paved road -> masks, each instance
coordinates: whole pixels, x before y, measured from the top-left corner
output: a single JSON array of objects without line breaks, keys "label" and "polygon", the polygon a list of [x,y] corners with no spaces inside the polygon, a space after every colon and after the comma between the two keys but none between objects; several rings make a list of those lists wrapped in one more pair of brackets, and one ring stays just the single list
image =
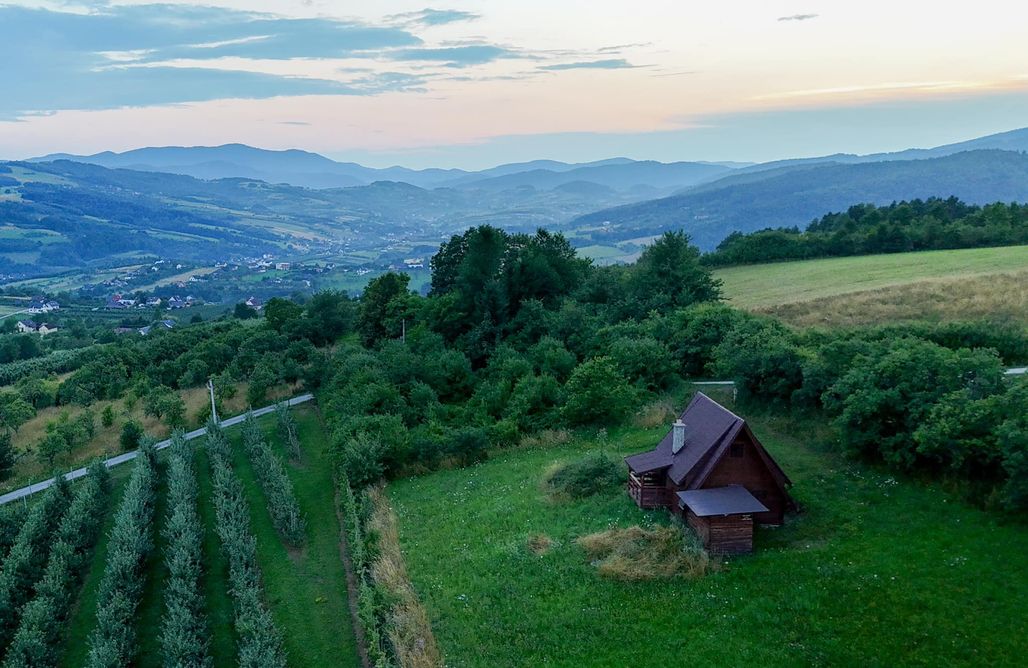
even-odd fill
[{"label": "paved road", "polygon": [[[15,490],[0,496],[0,505],[26,497],[37,492],[45,490],[53,484],[53,479],[48,479],[43,481]],[[118,455],[108,459],[104,463],[109,469],[137,458],[139,450],[135,450]],[[240,423],[246,418],[246,414],[242,414],[220,421],[220,426],[229,427]],[[293,406],[310,401],[314,398],[312,394],[307,393],[288,400],[288,405]],[[87,474],[88,468],[79,468],[65,474],[65,478],[70,481],[81,477]],[[203,436],[206,432],[206,428],[202,428],[188,432],[184,435],[186,440],[190,440]],[[274,411],[276,405],[272,405],[252,411],[254,415],[258,417]],[[171,445],[171,439],[158,442],[155,447],[158,451]]]},{"label": "paved road", "polygon": [[2,315],[0,315],[0,320],[13,316],[29,312],[29,309],[22,309],[24,310],[17,311]]}]

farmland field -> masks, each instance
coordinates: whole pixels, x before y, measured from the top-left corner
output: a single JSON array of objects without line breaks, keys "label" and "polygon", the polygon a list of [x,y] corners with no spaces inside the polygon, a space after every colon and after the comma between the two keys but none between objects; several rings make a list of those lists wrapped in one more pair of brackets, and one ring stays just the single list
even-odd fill
[{"label": "farmland field", "polygon": [[[387,491],[400,521],[400,538],[411,579],[426,608],[448,666],[595,666],[662,665],[673,655],[698,665],[724,665],[728,655],[736,665],[1015,665],[1023,643],[1028,592],[1028,534],[923,483],[906,481],[842,459],[810,442],[809,424],[797,431],[771,415],[752,420],[755,431],[795,483],[793,493],[803,510],[779,529],[758,529],[754,555],[730,559],[722,570],[699,579],[625,582],[600,577],[574,539],[607,528],[668,522],[664,512],[640,511],[619,487],[579,501],[552,501],[540,490],[541,477],[552,464],[598,448],[621,455],[650,448],[663,430],[628,429],[554,449],[524,449],[504,452],[475,467],[392,482]],[[527,547],[530,537],[548,536],[551,549],[538,555]]]},{"label": "farmland field", "polygon": [[[240,428],[230,428],[226,433],[232,445],[232,465],[243,484],[268,606],[285,643],[289,666],[306,667],[337,666],[342,668],[359,665],[348,605],[345,573],[340,554],[339,524],[335,512],[334,489],[325,436],[315,408],[293,408],[304,454],[301,463],[286,465],[308,527],[304,546],[286,549],[271,523],[263,494],[240,442]],[[199,448],[195,464],[199,486],[199,513],[204,533],[202,591],[211,640],[209,650],[215,666],[235,664],[238,635],[233,626],[234,613],[229,591],[228,564],[223,556],[216,532],[208,454]],[[96,623],[97,592],[104,567],[113,512],[123,492],[131,466],[114,470],[114,492],[99,544],[87,568],[86,577],[69,621],[62,666],[83,666],[89,649],[86,641]],[[166,541],[157,534],[155,549],[147,561],[143,597],[136,619],[137,642],[136,665],[161,665],[161,647],[156,636],[164,611],[166,569],[161,549]],[[277,454],[284,458],[283,446],[275,428],[275,415],[259,419],[259,424]],[[168,487],[162,482],[158,492],[155,526],[162,527]],[[166,450],[158,456],[161,470],[166,471]],[[202,441],[191,442],[197,449]]]},{"label": "farmland field", "polygon": [[851,293],[925,283],[942,279],[959,279],[1014,272],[1022,272],[1028,269],[1028,246],[967,249],[835,258],[741,266],[718,269],[714,274],[724,282],[724,293],[732,305],[748,309],[754,309],[827,298]]}]

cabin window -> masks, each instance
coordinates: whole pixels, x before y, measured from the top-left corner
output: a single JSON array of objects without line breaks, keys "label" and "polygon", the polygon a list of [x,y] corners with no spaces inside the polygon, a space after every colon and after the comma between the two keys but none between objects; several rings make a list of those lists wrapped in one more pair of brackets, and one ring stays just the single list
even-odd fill
[{"label": "cabin window", "polygon": [[730,457],[743,457],[745,452],[745,443],[732,443],[730,450]]}]

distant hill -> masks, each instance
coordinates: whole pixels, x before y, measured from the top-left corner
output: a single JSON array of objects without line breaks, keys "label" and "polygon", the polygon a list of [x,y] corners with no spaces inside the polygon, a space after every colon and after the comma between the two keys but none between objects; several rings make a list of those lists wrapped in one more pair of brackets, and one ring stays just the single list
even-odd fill
[{"label": "distant hill", "polygon": [[[569,220],[606,203],[610,205],[646,198],[647,192],[623,193],[597,183],[572,181],[544,191],[530,187],[496,191],[446,188],[427,189],[399,181],[378,181],[357,187],[314,189],[241,177],[205,180],[179,174],[107,168],[84,162],[60,160],[52,162],[0,162],[0,275],[39,276],[75,268],[102,266],[146,255],[194,261],[219,261],[271,252],[281,256],[345,254],[363,250],[381,252],[406,239],[430,245],[474,224],[491,224],[517,231],[533,231],[538,227],[558,229]],[[300,155],[297,162],[308,165],[310,157]]]},{"label": "distant hill", "polygon": [[456,169],[432,169],[416,170],[400,167],[377,169],[350,162],[338,162],[318,154],[300,150],[267,150],[240,144],[228,144],[214,147],[150,147],[115,153],[110,151],[84,156],[61,153],[34,158],[29,162],[48,162],[66,160],[112,168],[186,175],[201,179],[246,178],[318,189],[363,186],[379,181],[398,181],[425,188],[449,187],[497,190],[514,189],[530,185],[535,188],[548,190],[573,181],[588,181],[626,193],[641,185],[653,187],[650,197],[669,193],[675,189],[711,179],[731,171],[730,166],[707,163],[664,163],[615,158],[587,163],[569,163],[547,160],[507,164],[475,172]]},{"label": "distant hill", "polygon": [[843,210],[855,203],[885,204],[905,199],[955,196],[969,203],[980,204],[998,201],[1028,201],[1028,154],[993,149],[960,152],[941,157],[848,164],[833,162],[781,166],[760,172],[735,173],[723,179],[702,185],[669,197],[602,210],[579,217],[570,223],[571,227],[606,226],[605,239],[625,239],[677,228],[684,228],[702,248],[709,250],[732,231],[748,232],[769,227],[804,226],[827,212]]}]

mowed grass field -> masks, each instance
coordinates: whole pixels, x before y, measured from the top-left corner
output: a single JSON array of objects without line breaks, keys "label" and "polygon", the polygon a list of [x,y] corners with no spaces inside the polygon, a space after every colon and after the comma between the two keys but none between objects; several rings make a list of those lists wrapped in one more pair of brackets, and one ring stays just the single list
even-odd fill
[{"label": "mowed grass field", "polygon": [[[340,536],[328,443],[315,407],[294,407],[304,458],[299,464],[285,464],[308,525],[307,541],[301,549],[287,549],[273,528],[263,494],[241,444],[240,427],[226,430],[233,448],[233,467],[245,487],[267,602],[285,642],[289,665],[304,668],[359,666],[348,603],[345,572],[340,553]],[[221,552],[211,498],[212,488],[206,453],[198,446],[195,463],[200,492],[199,509],[204,528],[204,573],[202,582],[211,637],[210,654],[216,667],[238,663],[233,605],[229,594],[228,565]],[[89,652],[88,637],[96,621],[96,594],[103,573],[110,527],[132,465],[114,469],[114,490],[102,534],[69,623],[62,666],[75,667],[84,665]],[[144,595],[135,621],[139,650],[134,666],[162,666],[158,632],[164,610],[164,582],[167,572],[161,552],[164,542],[159,533],[165,518],[167,488],[162,478],[157,501],[155,549],[148,560]],[[273,415],[260,418],[261,427],[279,455],[286,460]],[[160,452],[158,457],[163,477],[165,456]]]},{"label": "mowed grass field", "polygon": [[[1028,274],[1028,245],[1011,247],[967,249],[835,258],[732,267],[715,270],[715,275],[723,281],[725,294],[730,304],[750,310],[780,309],[784,305],[797,305],[782,312],[783,317],[802,318],[808,310],[828,313],[834,308],[850,313],[838,320],[860,320],[860,312],[877,303],[894,303],[900,305],[890,311],[871,311],[865,318],[873,322],[886,318],[947,318],[957,316],[978,299],[981,303],[974,309],[981,314],[1016,312],[1025,299],[1023,286]],[[948,301],[945,297],[960,287],[966,296],[962,302]],[[1007,285],[1022,285],[1022,290],[1011,298]],[[989,279],[998,275],[1004,276],[1000,284]],[[810,309],[801,308],[800,303],[814,304]]]},{"label": "mowed grass field", "polygon": [[[666,512],[639,511],[621,488],[578,501],[552,501],[540,490],[543,473],[555,463],[599,448],[621,455],[651,448],[664,430],[628,429],[561,448],[510,450],[470,469],[445,471],[391,483],[387,490],[400,522],[400,538],[411,579],[426,608],[448,667],[578,666],[653,666],[676,662],[710,666],[896,665],[1020,665],[1028,645],[1024,632],[1028,625],[1028,530],[968,506],[936,488],[897,479],[817,449],[806,431],[792,432],[786,422],[768,416],[752,421],[755,431],[794,482],[793,494],[804,510],[779,529],[758,528],[755,554],[727,560],[722,570],[697,580],[618,581],[600,577],[575,539],[608,528],[669,522]],[[550,550],[538,556],[527,547],[528,539],[541,533],[554,541]]]}]

